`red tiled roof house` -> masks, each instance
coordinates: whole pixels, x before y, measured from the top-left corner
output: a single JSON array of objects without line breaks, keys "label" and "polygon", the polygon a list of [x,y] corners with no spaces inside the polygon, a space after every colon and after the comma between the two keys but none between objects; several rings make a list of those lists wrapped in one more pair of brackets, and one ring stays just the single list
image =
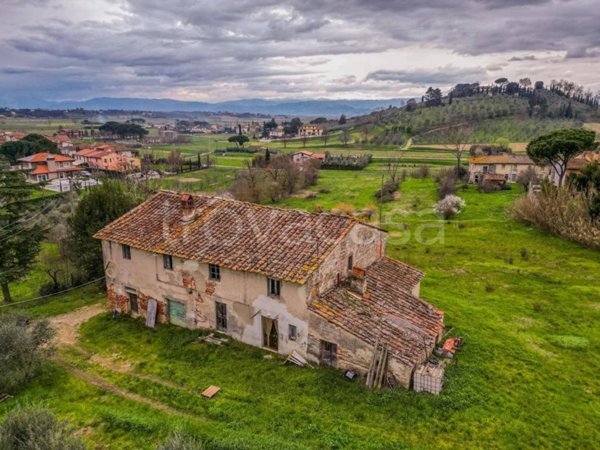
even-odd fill
[{"label": "red tiled roof house", "polygon": [[162,191],[95,234],[102,243],[110,309],[134,315],[146,316],[150,299],[157,301],[158,322],[170,322],[184,327],[216,329],[248,344],[286,354],[296,350],[310,361],[365,373],[369,370],[377,343],[385,343],[389,350],[388,373],[401,385],[409,387],[413,370],[427,358],[440,338],[443,328],[443,313],[419,298],[419,285],[424,273],[385,256],[386,234],[383,230],[349,217],[275,208],[221,198]]},{"label": "red tiled roof house", "polygon": [[61,154],[45,153],[37,153],[26,157],[18,159],[18,164],[12,168],[24,171],[28,181],[33,182],[38,182],[49,181],[55,179],[59,179],[77,177],[83,169],[74,165],[74,159]]}]

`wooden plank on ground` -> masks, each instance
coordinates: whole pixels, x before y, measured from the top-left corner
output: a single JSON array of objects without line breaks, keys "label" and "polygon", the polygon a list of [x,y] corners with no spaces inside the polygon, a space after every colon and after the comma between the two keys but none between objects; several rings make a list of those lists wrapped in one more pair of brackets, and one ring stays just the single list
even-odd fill
[{"label": "wooden plank on ground", "polygon": [[215,396],[221,389],[220,387],[215,386],[211,385],[204,391],[203,391],[201,395],[206,398],[211,398]]}]

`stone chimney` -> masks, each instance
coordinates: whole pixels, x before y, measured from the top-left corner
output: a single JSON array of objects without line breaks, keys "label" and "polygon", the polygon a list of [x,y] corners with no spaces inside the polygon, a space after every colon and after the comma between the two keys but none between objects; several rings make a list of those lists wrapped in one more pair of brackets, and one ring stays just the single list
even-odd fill
[{"label": "stone chimney", "polygon": [[49,173],[57,171],[56,170],[56,163],[54,155],[51,155],[49,154],[46,159],[46,162],[48,167],[48,171]]},{"label": "stone chimney", "polygon": [[186,224],[192,222],[194,219],[194,200],[192,194],[182,194],[181,197],[182,221],[182,223]]},{"label": "stone chimney", "polygon": [[366,274],[365,270],[357,267],[353,267],[351,275],[349,278],[350,288],[361,295],[365,295],[367,291],[367,281]]}]

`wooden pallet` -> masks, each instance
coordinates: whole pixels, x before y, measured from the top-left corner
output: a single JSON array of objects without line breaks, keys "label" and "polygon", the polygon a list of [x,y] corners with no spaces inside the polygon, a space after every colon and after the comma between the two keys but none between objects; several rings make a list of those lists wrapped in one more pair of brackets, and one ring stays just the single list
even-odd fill
[{"label": "wooden pallet", "polygon": [[384,383],[384,379],[386,378],[388,357],[388,347],[387,343],[383,343],[378,339],[376,343],[372,361],[366,380],[366,387],[380,389]]}]

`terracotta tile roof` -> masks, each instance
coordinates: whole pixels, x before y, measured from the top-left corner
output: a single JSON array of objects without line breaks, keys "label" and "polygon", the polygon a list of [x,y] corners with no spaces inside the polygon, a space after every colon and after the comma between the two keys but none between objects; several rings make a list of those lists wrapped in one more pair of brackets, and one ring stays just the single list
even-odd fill
[{"label": "terracotta tile roof", "polygon": [[55,162],[73,162],[75,159],[60,154],[56,154],[46,152],[42,153],[38,153],[22,158],[18,159],[18,161],[36,163],[46,162],[49,156],[54,157]]},{"label": "terracotta tile roof", "polygon": [[526,155],[520,155],[503,154],[499,155],[495,155],[483,156],[474,157],[469,159],[469,163],[474,164],[521,164],[534,165],[533,161]]},{"label": "terracotta tile roof", "polygon": [[388,343],[390,353],[405,364],[414,365],[424,360],[433,348],[443,328],[443,312],[438,310],[428,303],[411,294],[412,287],[423,277],[422,272],[387,257],[383,257],[366,269],[366,293],[361,295],[348,286],[337,287],[320,297],[309,305],[309,310],[371,345],[375,345],[378,338],[383,342]]},{"label": "terracotta tile roof", "polygon": [[[33,175],[43,174],[47,174],[49,173],[49,169],[47,165],[45,164],[40,164],[36,166],[34,170],[29,173]],[[69,172],[78,171],[83,171],[83,168],[76,166],[72,166],[70,167],[58,168],[51,173]]]},{"label": "terracotta tile roof", "polygon": [[327,214],[313,214],[300,211],[283,209],[209,196],[192,195],[193,211],[186,222],[181,193],[162,191],[98,232],[95,238],[124,244],[154,253],[168,254],[191,260],[219,265],[235,270],[258,273],[282,280],[303,284],[337,243],[358,221],[352,218]]}]

